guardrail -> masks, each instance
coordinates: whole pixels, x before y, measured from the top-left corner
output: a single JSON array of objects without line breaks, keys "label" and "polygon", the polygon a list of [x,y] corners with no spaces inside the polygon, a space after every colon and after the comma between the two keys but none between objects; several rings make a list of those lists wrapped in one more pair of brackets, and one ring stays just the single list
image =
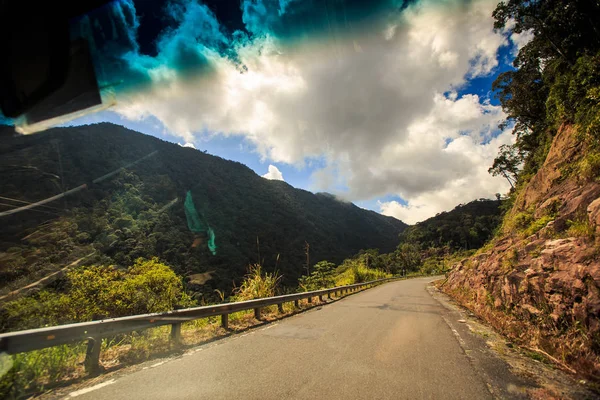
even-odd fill
[{"label": "guardrail", "polygon": [[99,362],[101,339],[120,334],[166,325],[171,325],[171,340],[178,344],[181,336],[181,324],[185,322],[220,315],[222,326],[228,330],[228,315],[232,313],[254,309],[256,319],[261,319],[261,308],[268,306],[277,305],[279,312],[283,312],[283,303],[294,302],[296,308],[299,308],[299,301],[305,299],[310,303],[314,297],[318,297],[322,302],[326,294],[330,299],[332,294],[338,296],[354,292],[369,287],[393,280],[398,278],[388,278],[368,282],[326,289],[251,300],[240,302],[226,303],[171,311],[167,312],[137,315],[103,320],[79,323],[13,332],[0,334],[0,351],[12,354],[37,350],[54,346],[84,341],[88,342],[85,364],[86,370],[90,373],[96,373],[99,368]]}]

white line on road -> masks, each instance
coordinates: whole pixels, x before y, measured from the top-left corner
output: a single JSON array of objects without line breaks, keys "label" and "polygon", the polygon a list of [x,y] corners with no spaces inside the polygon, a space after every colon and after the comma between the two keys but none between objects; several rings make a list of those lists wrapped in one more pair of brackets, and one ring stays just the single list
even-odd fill
[{"label": "white line on road", "polygon": [[68,397],[70,398],[72,397],[76,397],[90,392],[101,388],[109,385],[115,383],[115,379],[111,379],[111,380],[101,383],[91,387],[86,388],[76,391],[70,393]]},{"label": "white line on road", "polygon": [[167,361],[163,361],[156,363],[150,366],[150,368],[153,368],[161,365],[165,363]]}]

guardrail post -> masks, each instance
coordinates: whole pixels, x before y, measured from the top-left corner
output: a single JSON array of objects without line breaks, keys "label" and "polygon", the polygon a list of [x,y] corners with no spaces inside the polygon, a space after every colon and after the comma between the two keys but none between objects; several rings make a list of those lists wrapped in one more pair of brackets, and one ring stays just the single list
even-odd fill
[{"label": "guardrail post", "polygon": [[180,344],[181,338],[181,323],[174,323],[172,324],[171,325],[171,334],[170,332],[171,341],[176,344]]},{"label": "guardrail post", "polygon": [[221,317],[221,322],[222,328],[227,330],[228,328],[228,314],[222,314]]},{"label": "guardrail post", "polygon": [[307,299],[308,303],[312,303],[312,297],[308,297]]},{"label": "guardrail post", "polygon": [[323,295],[319,295],[319,301],[321,302],[325,301],[323,299]]},{"label": "guardrail post", "polygon": [[300,300],[294,300],[294,304],[295,308],[300,308],[299,301]]},{"label": "guardrail post", "polygon": [[332,297],[331,292],[329,292],[328,295],[328,299],[330,299],[331,301]]},{"label": "guardrail post", "polygon": [[100,369],[99,359],[100,357],[101,340],[96,338],[90,337],[88,340],[86,355],[84,363],[85,369],[88,374],[93,374],[97,373]]},{"label": "guardrail post", "polygon": [[260,320],[261,319],[261,315],[260,308],[255,308],[254,311],[254,315],[257,320]]},{"label": "guardrail post", "polygon": [[276,306],[278,306],[278,312],[283,314],[284,313],[283,304],[284,303],[280,303]]}]

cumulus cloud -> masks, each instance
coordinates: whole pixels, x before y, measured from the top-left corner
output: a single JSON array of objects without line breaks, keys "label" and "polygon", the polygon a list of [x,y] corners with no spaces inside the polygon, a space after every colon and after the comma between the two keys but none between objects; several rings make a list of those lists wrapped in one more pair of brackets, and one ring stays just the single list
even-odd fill
[{"label": "cumulus cloud", "polygon": [[269,165],[267,174],[262,175],[262,177],[271,180],[277,180],[284,181],[283,175],[281,171],[275,166],[273,165]]},{"label": "cumulus cloud", "polygon": [[182,147],[186,147],[196,149],[196,148],[194,144],[190,142],[187,142],[183,144],[179,143],[177,144]]},{"label": "cumulus cloud", "polygon": [[[198,135],[239,135],[251,142],[264,160],[301,166],[311,159],[325,159],[325,167],[313,173],[314,189],[333,191],[349,200],[367,200],[390,194],[402,196],[409,204],[381,203],[381,212],[414,222],[462,202],[507,190],[505,182],[486,173],[500,144],[511,141],[510,132],[498,132],[497,125],[504,117],[501,109],[476,95],[457,96],[457,91],[471,78],[490,75],[498,64],[497,49],[508,43],[504,35],[494,32],[491,13],[498,1],[486,0],[474,2],[425,0],[405,4],[400,12],[396,6],[386,13],[377,8],[371,21],[360,21],[359,29],[335,24],[327,31],[329,20],[320,21],[301,35],[294,36],[294,16],[306,15],[306,1],[243,1],[244,17],[251,39],[242,34],[232,35],[227,49],[227,37],[206,7],[191,2],[188,6],[193,12],[173,13],[180,19],[178,27],[171,30],[158,41],[158,55],[153,59],[131,52],[128,57],[132,64],[145,71],[152,83],[149,89],[122,97],[116,110],[129,119],[140,119],[151,115],[160,120],[172,133],[190,142]],[[190,75],[182,66],[199,64],[202,74]]]}]

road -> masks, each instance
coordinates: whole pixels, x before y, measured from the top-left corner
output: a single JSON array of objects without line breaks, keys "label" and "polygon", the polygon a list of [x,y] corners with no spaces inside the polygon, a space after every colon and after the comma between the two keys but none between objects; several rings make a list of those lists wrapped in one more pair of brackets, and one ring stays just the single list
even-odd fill
[{"label": "road", "polygon": [[388,283],[298,315],[200,347],[180,357],[108,380],[93,390],[71,393],[79,399],[353,399],[485,399],[492,398],[481,366],[465,354],[464,341],[448,320],[448,310],[426,291],[430,277]]}]

